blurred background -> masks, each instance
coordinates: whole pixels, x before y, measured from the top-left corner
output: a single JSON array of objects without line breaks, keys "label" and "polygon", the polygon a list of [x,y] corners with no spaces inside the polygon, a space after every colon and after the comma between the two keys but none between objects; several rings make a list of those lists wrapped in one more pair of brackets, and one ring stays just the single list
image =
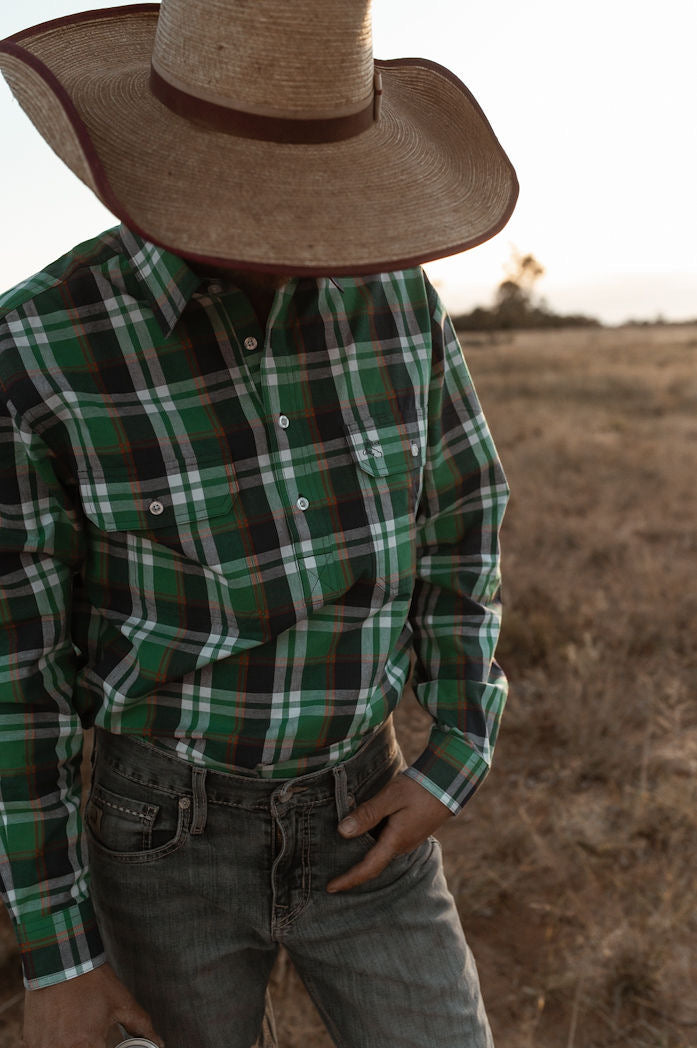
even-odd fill
[{"label": "blurred background", "polygon": [[[589,0],[581,6],[550,0],[489,0],[487,4],[455,0],[375,0],[375,50],[377,57],[424,56],[446,64],[463,79],[483,107],[518,171],[522,190],[517,210],[505,230],[485,246],[426,266],[449,307],[512,486],[504,529],[504,624],[498,655],[511,680],[511,693],[491,776],[473,802],[442,834],[447,875],[477,962],[498,1048],[697,1048],[697,982],[697,583],[697,141],[694,130],[696,0]],[[3,83],[0,88],[4,152],[0,180],[4,208],[0,287],[8,287],[114,222],[112,218],[52,154],[22,115]],[[272,975],[283,1048],[329,1048],[331,1042],[284,954]],[[7,920],[0,924],[0,1048],[19,1046],[22,996],[16,948]],[[74,0],[29,0],[0,7],[0,36],[90,5]],[[419,752],[429,721],[409,694],[399,709],[398,732],[408,758]]]}]

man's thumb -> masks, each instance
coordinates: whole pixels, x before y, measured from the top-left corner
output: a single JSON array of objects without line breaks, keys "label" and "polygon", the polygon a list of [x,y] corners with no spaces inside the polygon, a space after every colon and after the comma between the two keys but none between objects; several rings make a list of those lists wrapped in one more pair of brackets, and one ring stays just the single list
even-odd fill
[{"label": "man's thumb", "polygon": [[125,1037],[140,1037],[151,1041],[160,1048],[165,1048],[163,1039],[157,1034],[147,1013],[139,1007],[134,1005],[133,1007],[120,1009],[117,1019],[119,1026],[126,1031]]},{"label": "man's thumb", "polygon": [[360,805],[339,823],[338,828],[343,837],[352,837],[364,833],[374,827],[388,814],[380,800],[380,793],[374,797]]}]

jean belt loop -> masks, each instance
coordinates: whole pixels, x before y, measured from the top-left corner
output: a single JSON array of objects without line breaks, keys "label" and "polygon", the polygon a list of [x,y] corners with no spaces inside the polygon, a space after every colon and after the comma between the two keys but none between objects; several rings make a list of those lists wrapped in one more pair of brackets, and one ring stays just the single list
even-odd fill
[{"label": "jean belt loop", "polygon": [[335,791],[335,801],[338,817],[342,819],[349,810],[347,777],[345,765],[341,762],[332,769],[334,777]]},{"label": "jean belt loop", "polygon": [[206,769],[195,767],[192,771],[193,811],[191,830],[191,834],[202,834],[206,826],[207,818]]}]

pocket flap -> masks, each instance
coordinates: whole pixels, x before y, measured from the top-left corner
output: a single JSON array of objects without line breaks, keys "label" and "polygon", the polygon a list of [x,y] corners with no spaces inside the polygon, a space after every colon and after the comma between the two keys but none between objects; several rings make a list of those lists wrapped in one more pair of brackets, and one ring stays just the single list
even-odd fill
[{"label": "pocket flap", "polygon": [[423,448],[423,438],[419,418],[398,422],[392,416],[382,419],[372,419],[365,423],[347,423],[346,433],[354,459],[361,469],[372,476],[385,476],[393,474],[405,473],[423,466],[424,459]]},{"label": "pocket flap", "polygon": [[175,527],[183,523],[217,517],[230,511],[237,490],[232,464],[218,463],[212,466],[179,467],[175,470],[149,478],[135,478],[125,473],[112,474],[100,478],[85,471],[78,474],[82,505],[85,515],[103,531],[155,530]]}]

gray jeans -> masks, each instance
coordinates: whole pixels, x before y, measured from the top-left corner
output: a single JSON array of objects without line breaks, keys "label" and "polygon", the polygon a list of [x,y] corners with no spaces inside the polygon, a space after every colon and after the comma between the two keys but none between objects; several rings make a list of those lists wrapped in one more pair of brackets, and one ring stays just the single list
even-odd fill
[{"label": "gray jeans", "polygon": [[353,758],[334,768],[283,781],[201,770],[139,739],[96,732],[93,783],[86,816],[93,895],[108,957],[117,973],[151,1015],[168,1048],[251,1048],[262,1036],[267,982],[280,943],[285,947],[338,1047],[343,1048],[492,1048],[491,1035],[481,999],[476,968],[443,876],[439,845],[432,838],[407,855],[397,856],[377,879],[344,893],[327,894],[326,882],[359,861],[375,841],[370,836],[348,841],[337,833],[337,823],[355,805],[370,797],[398,772],[403,762],[390,724],[373,736]]}]

